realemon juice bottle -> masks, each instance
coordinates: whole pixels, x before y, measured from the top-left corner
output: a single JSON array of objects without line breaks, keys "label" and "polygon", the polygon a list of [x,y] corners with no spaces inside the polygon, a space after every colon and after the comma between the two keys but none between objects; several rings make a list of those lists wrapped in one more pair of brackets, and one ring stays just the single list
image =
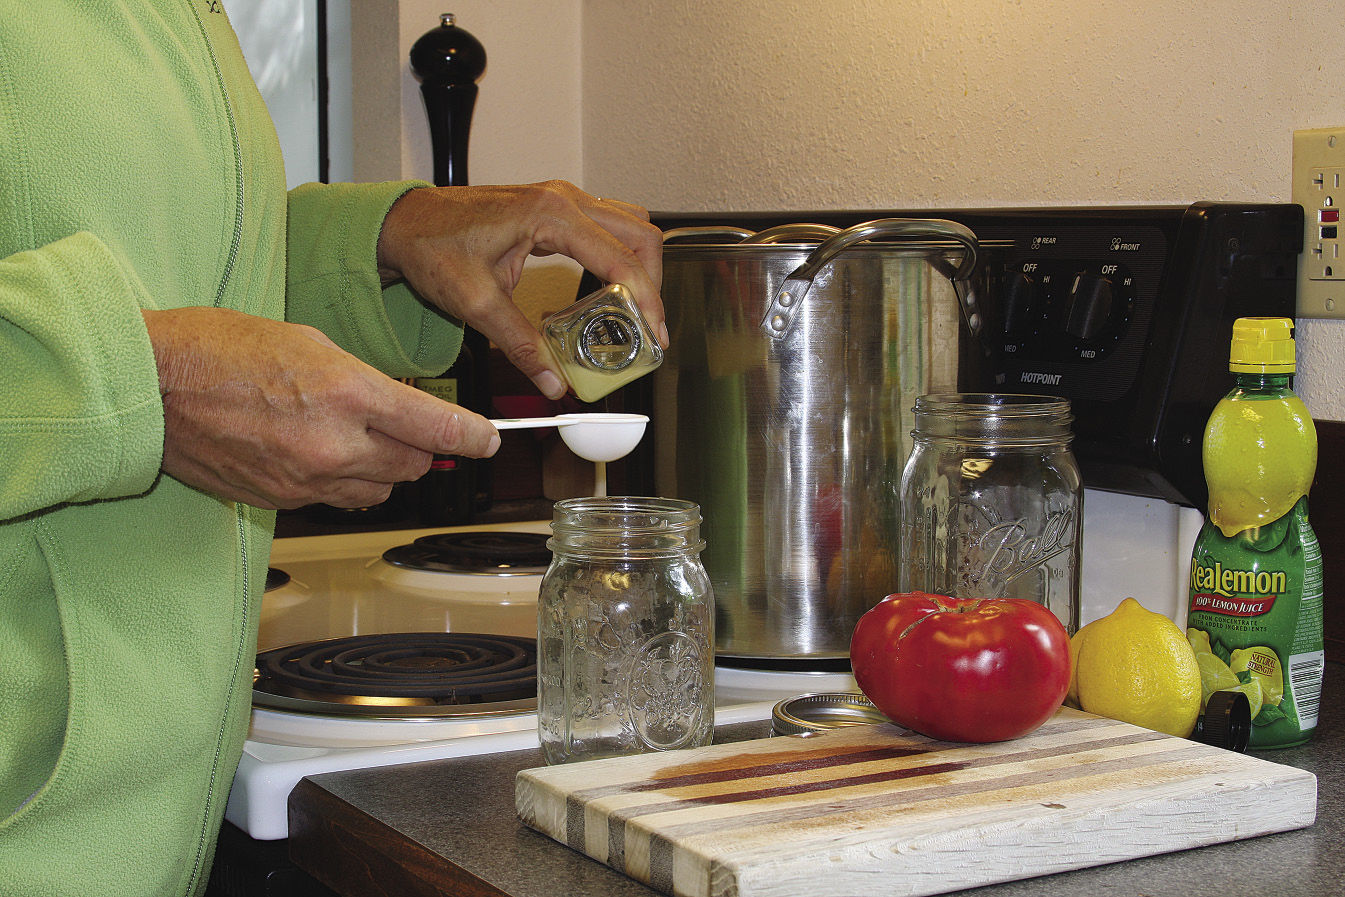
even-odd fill
[{"label": "realemon juice bottle", "polygon": [[1317,437],[1309,412],[1289,386],[1295,367],[1291,320],[1283,318],[1242,318],[1235,321],[1230,362],[1236,385],[1212,412],[1203,440],[1203,462],[1209,490],[1209,514],[1193,550],[1187,632],[1201,669],[1204,700],[1216,690],[1238,690],[1247,693],[1253,716],[1251,748],[1284,748],[1307,741],[1316,726],[1323,671],[1323,587],[1320,548],[1308,520],[1306,496],[1316,468]]}]

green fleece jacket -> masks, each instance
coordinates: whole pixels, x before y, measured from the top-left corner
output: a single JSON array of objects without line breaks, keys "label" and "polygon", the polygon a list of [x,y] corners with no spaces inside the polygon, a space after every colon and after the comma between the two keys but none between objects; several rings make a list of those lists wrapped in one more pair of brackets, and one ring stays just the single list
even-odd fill
[{"label": "green fleece jacket", "polygon": [[287,195],[275,131],[245,66],[221,0],[0,0],[0,896],[190,895],[201,891],[249,718],[255,634],[275,515],[205,494],[160,473],[164,428],[156,368],[140,310],[214,305],[318,326],[345,348],[392,375],[412,376],[441,371],[456,353],[461,331],[400,287],[380,290],[374,252],[382,216],[409,185],[307,185]]}]

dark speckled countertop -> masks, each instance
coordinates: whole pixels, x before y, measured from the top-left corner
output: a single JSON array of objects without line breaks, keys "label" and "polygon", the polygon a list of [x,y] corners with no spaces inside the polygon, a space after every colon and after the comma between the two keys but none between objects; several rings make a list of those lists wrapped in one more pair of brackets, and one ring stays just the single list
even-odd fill
[{"label": "dark speckled countertop", "polygon": [[[290,798],[290,851],[295,862],[346,897],[383,897],[387,895],[505,895],[529,897],[654,894],[650,889],[524,826],[514,814],[514,778],[518,770],[544,765],[539,751],[527,751],[323,775],[304,780]],[[1334,897],[1342,892],[1345,868],[1345,825],[1342,821],[1345,775],[1344,666],[1329,662],[1317,737],[1306,746],[1260,754],[1263,758],[1314,772],[1318,778],[1317,823],[1305,829],[959,892],[990,897],[1035,897],[1076,894],[1092,897],[1229,897],[1233,895],[1274,895],[1278,897]],[[717,742],[769,735],[766,722],[717,729]]]}]

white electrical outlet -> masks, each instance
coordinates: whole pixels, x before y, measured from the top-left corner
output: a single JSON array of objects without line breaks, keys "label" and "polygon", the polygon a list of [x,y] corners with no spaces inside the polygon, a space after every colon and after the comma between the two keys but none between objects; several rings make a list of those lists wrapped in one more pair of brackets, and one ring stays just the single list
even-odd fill
[{"label": "white electrical outlet", "polygon": [[1345,318],[1345,254],[1341,251],[1345,238],[1345,221],[1341,221],[1345,208],[1345,127],[1294,131],[1293,147],[1291,200],[1304,208],[1304,247],[1300,258],[1298,275],[1297,316],[1311,318]]}]

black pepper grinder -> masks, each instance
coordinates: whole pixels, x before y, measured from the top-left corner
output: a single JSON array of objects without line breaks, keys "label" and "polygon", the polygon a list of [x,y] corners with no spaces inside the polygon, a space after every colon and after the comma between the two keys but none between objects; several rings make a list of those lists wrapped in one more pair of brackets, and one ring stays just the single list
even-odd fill
[{"label": "black pepper grinder", "polygon": [[[421,80],[421,89],[427,111],[432,144],[435,184],[441,186],[464,186],[468,184],[467,168],[470,125],[478,89],[476,83],[486,69],[486,54],[482,45],[472,34],[456,26],[454,14],[446,13],[440,15],[440,25],[423,35],[414,43],[409,54],[412,70]],[[490,344],[486,337],[473,329],[464,328],[464,346],[473,368],[468,389],[459,393],[458,403],[489,418],[492,398],[489,370]],[[490,465],[488,461],[456,458],[458,472],[474,467],[473,510],[483,511],[491,507],[493,491]],[[445,490],[426,490],[443,495]]]},{"label": "black pepper grinder", "polygon": [[434,182],[441,186],[461,186],[467,184],[468,143],[471,120],[478,91],[476,83],[486,69],[486,53],[480,42],[468,32],[456,26],[454,14],[446,13],[440,16],[440,26],[422,35],[409,51],[412,70],[421,80],[421,88],[428,114],[434,161]]}]

